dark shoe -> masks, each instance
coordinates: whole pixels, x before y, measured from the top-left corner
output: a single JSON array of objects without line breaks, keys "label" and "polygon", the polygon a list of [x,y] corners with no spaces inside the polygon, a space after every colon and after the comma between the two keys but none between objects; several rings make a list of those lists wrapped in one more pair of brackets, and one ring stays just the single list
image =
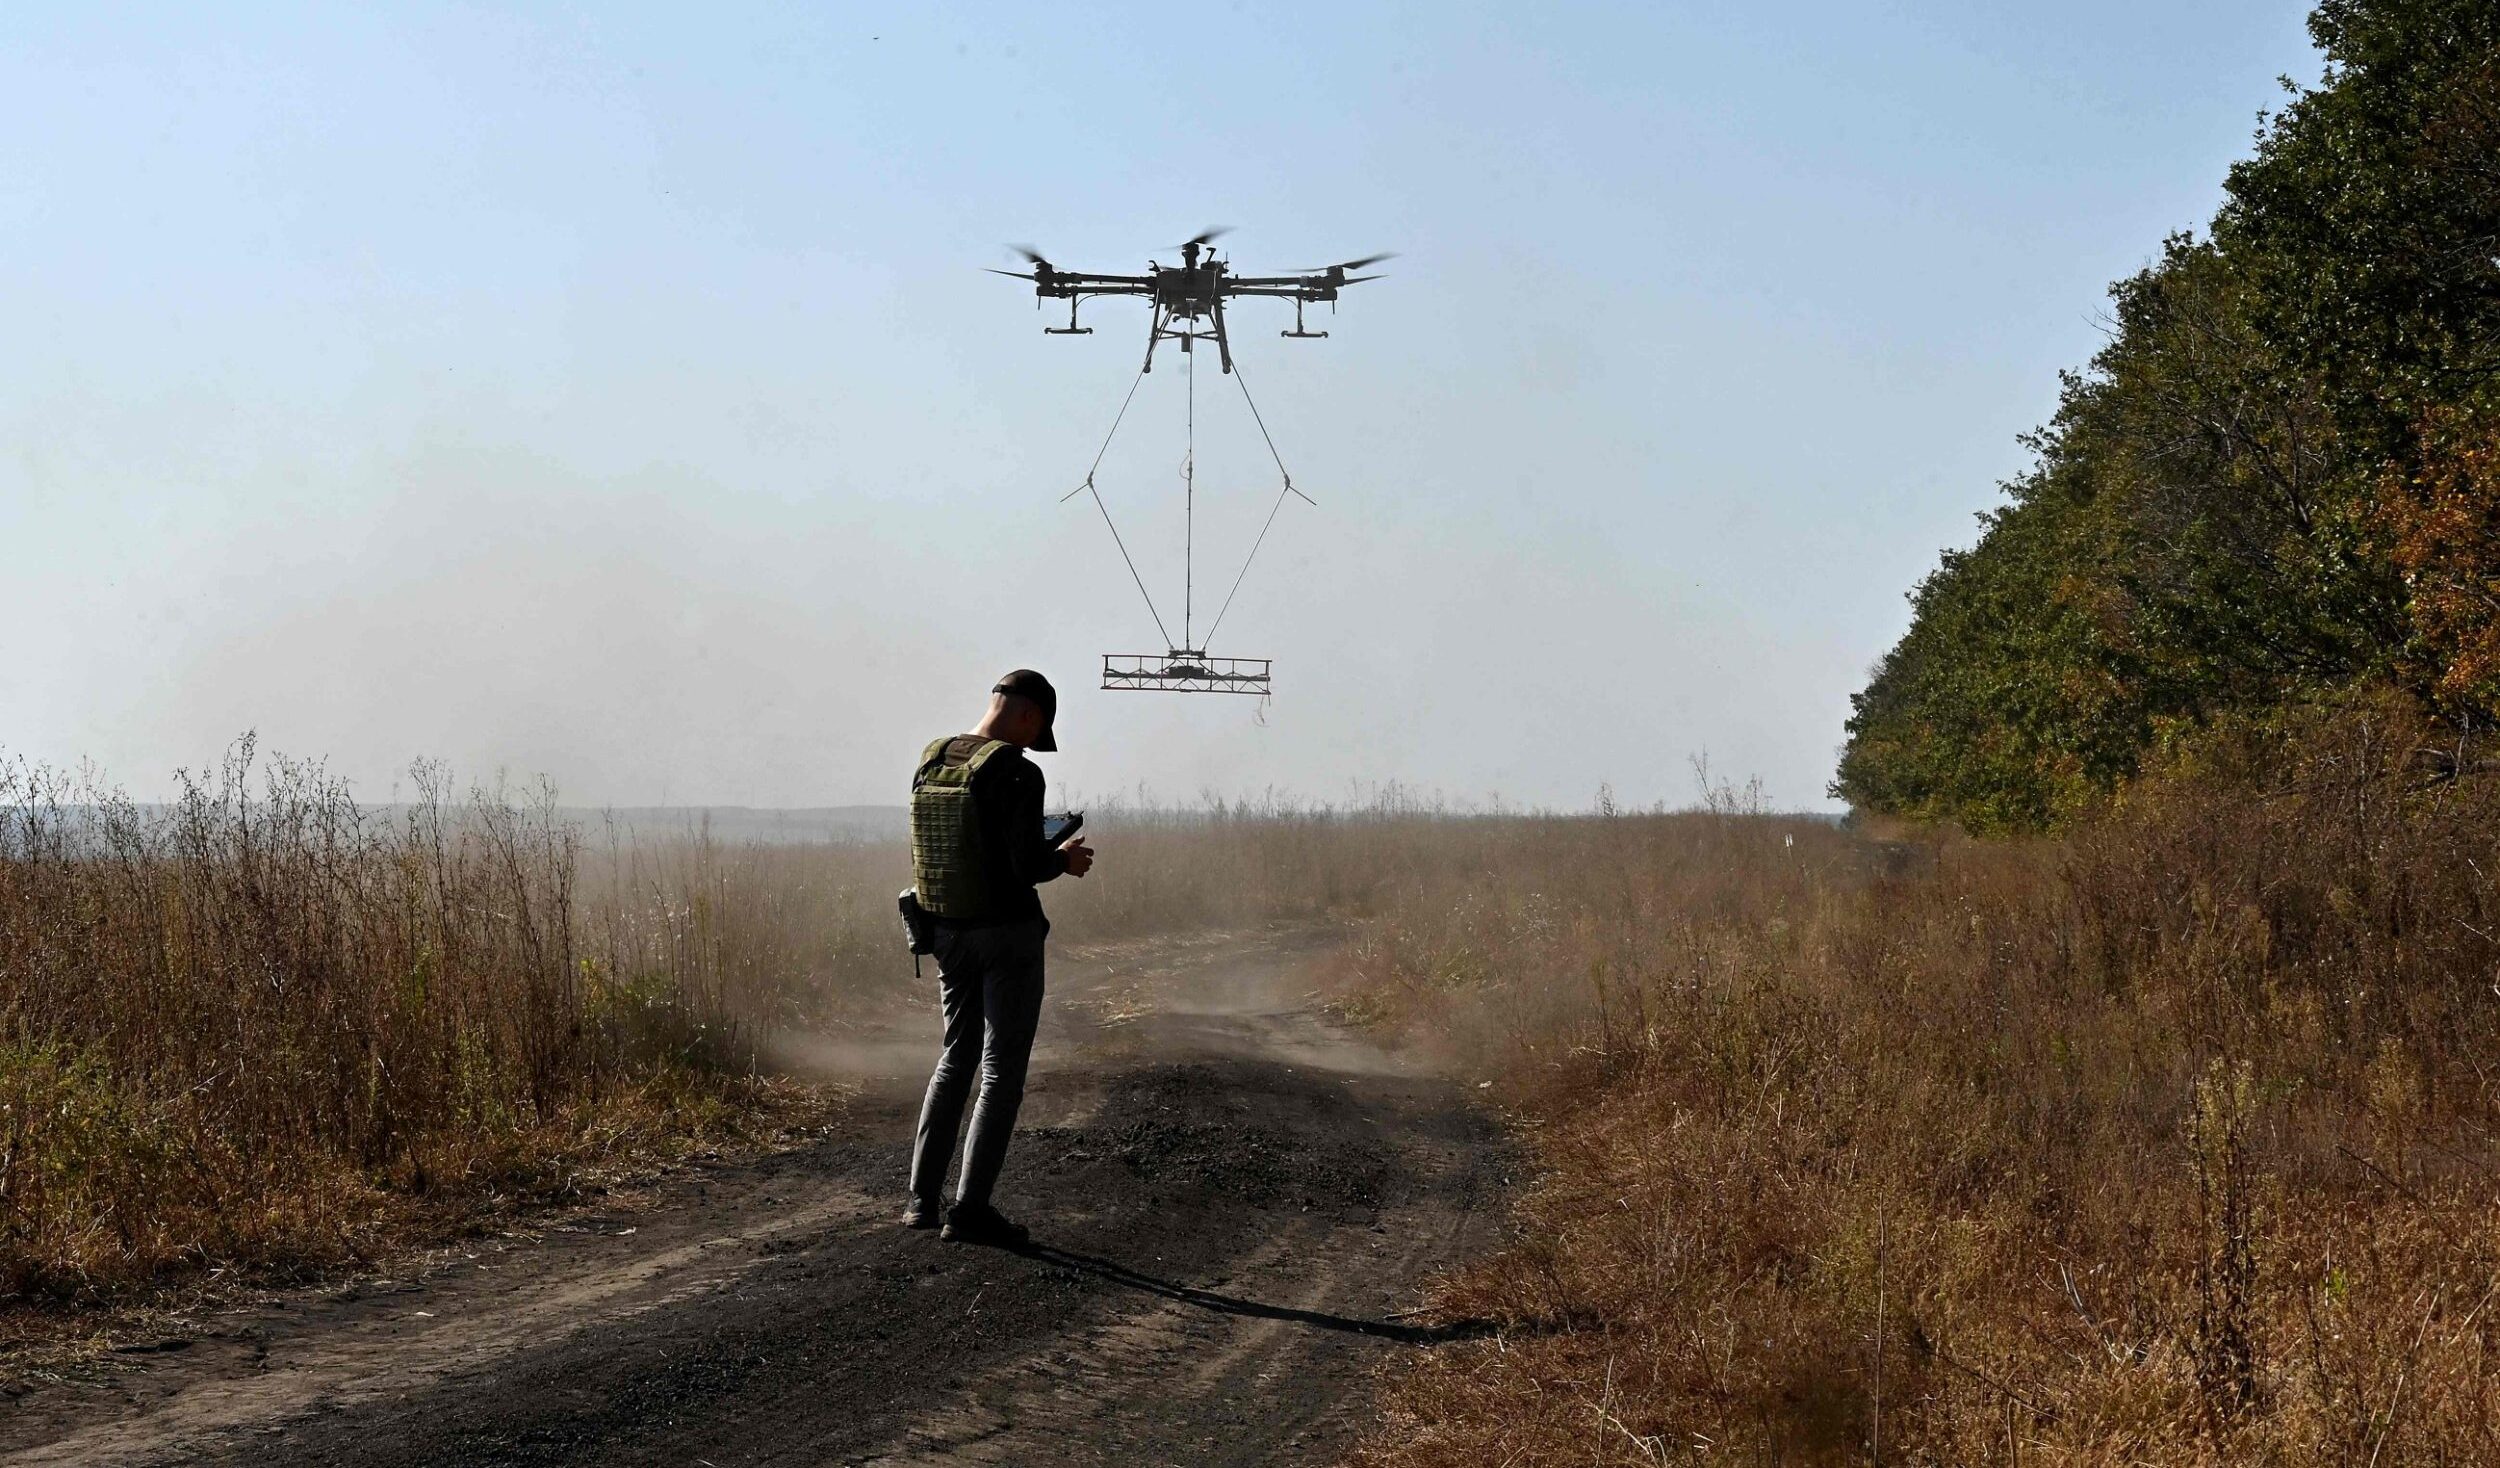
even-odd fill
[{"label": "dark shoe", "polygon": [[936,1201],[914,1197],[907,1205],[902,1216],[902,1223],[907,1229],[922,1230],[939,1227],[941,1222],[941,1209]]},{"label": "dark shoe", "polygon": [[1004,1217],[988,1204],[958,1204],[949,1210],[941,1236],[942,1240],[1020,1250],[1029,1244],[1029,1231]]}]

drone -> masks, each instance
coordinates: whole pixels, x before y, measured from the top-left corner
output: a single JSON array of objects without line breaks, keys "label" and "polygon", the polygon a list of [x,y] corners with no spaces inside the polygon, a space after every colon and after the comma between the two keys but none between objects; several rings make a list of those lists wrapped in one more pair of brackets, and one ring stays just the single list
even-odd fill
[{"label": "drone", "polygon": [[1127,296],[1148,298],[1154,306],[1142,372],[1151,372],[1156,345],[1175,339],[1187,353],[1198,340],[1213,340],[1225,375],[1234,371],[1225,319],[1225,301],[1243,296],[1291,300],[1295,308],[1295,327],[1279,335],[1291,339],[1325,339],[1329,332],[1306,330],[1304,308],[1315,303],[1334,306],[1343,287],[1381,277],[1351,273],[1395,257],[1379,254],[1314,269],[1271,276],[1239,276],[1209,247],[1227,228],[1206,230],[1180,245],[1182,264],[1174,269],[1150,260],[1146,276],[1061,271],[1032,246],[1010,246],[1032,266],[1031,272],[991,270],[996,274],[1034,282],[1036,299],[1065,299],[1069,304],[1068,326],[1043,328],[1048,335],[1088,335],[1094,329],[1078,325],[1078,307],[1088,297]]},{"label": "drone", "polygon": [[[1210,247],[1226,229],[1206,230],[1181,244],[1178,268],[1150,261],[1145,275],[1119,275],[1062,270],[1031,246],[1011,246],[1032,269],[990,272],[1034,283],[1036,300],[1067,300],[1068,325],[1044,327],[1046,335],[1083,336],[1094,332],[1079,322],[1079,307],[1090,297],[1138,297],[1152,305],[1144,360],[1084,480],[1061,500],[1090,492],[1168,648],[1163,654],[1105,654],[1102,688],[1265,695],[1271,690],[1272,659],[1211,657],[1206,650],[1288,495],[1316,504],[1295,485],[1233,359],[1225,314],[1226,301],[1247,297],[1289,300],[1294,304],[1294,327],[1279,334],[1288,339],[1326,339],[1328,332],[1307,329],[1305,311],[1312,304],[1335,305],[1343,288],[1380,277],[1358,273],[1393,256],[1378,254],[1319,268],[1267,276],[1238,275]],[[1175,340],[1188,363],[1188,452],[1182,461],[1185,507],[1183,634],[1173,639],[1094,482],[1096,474],[1145,376],[1152,372],[1157,345]],[[1238,385],[1283,480],[1278,495],[1205,639],[1194,636],[1194,505],[1195,345],[1213,341],[1223,374]]]}]

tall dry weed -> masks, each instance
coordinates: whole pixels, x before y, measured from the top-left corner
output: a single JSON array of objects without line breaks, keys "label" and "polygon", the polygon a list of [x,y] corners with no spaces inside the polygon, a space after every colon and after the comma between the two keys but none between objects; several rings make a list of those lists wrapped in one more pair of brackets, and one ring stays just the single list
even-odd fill
[{"label": "tall dry weed", "polygon": [[581,838],[546,801],[453,794],[439,771],[418,771],[419,799],[391,810],[365,810],[317,766],[259,758],[248,740],[165,807],[140,807],[89,775],[0,767],[0,1299],[89,1299],[190,1266],[281,1266],[355,1257],[410,1217],[501,1193],[563,1194],[579,1168],[704,1128],[732,1097],[753,1021],[735,1006],[719,947],[669,946],[636,908],[583,910]]},{"label": "tall dry weed", "polygon": [[[885,1021],[934,997],[898,946],[893,899],[910,870],[899,843],[771,845],[719,842],[703,826],[648,830],[561,820],[548,792],[459,791],[440,769],[418,768],[413,802],[367,809],[317,766],[261,757],[248,740],[164,807],[135,805],[95,775],[0,765],[0,1303],[96,1300],[173,1274],[209,1268],[287,1269],[357,1258],[396,1239],[465,1218],[483,1199],[569,1196],[584,1178],[731,1126],[772,1095],[752,1074],[773,1039]],[[1365,907],[1399,875],[1474,866],[1491,840],[1484,826],[1394,793],[1352,810],[1218,802],[1188,813],[1098,805],[1112,880],[1058,883],[1048,897],[1066,938],[1085,943],[1181,929],[1332,921]]]},{"label": "tall dry weed", "polygon": [[1493,1341],[1446,1348],[1390,1385],[1390,1428],[1363,1452],[1365,1463],[1530,1462],[2500,1462],[2494,1107],[2489,1059],[2499,1033],[2500,789],[2444,778],[2421,728],[2366,705],[2241,748],[2213,744],[2068,841],[1990,844],[1936,835],[1887,840],[1732,812],[1565,823],[1519,833],[1501,866],[1392,891],[1355,963],[1361,992],[1409,1028],[1450,1031],[1531,1124],[1542,1175],[1522,1204],[1520,1245],[1449,1283],[1442,1308],[1508,1323]]}]

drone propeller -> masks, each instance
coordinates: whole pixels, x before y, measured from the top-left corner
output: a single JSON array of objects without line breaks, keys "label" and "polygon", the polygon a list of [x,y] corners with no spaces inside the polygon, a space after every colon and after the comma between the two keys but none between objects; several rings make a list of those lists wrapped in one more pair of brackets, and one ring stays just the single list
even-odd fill
[{"label": "drone propeller", "polygon": [[1048,271],[1052,269],[1049,261],[1034,247],[1028,244],[1008,244],[1008,248],[1041,270]]},{"label": "drone propeller", "polygon": [[[1295,273],[1324,273],[1363,269],[1371,265],[1397,258],[1396,252],[1385,252],[1356,259],[1329,266],[1309,268]],[[1367,279],[1377,277],[1363,277]]]},{"label": "drone propeller", "polygon": [[1384,278],[1381,274],[1351,276],[1334,283],[1340,286]]},{"label": "drone propeller", "polygon": [[1232,231],[1232,226],[1214,226],[1203,231],[1182,245],[1172,248],[1185,248],[1190,245],[1204,246]]},{"label": "drone propeller", "polygon": [[1039,277],[1034,273],[1016,272],[984,267],[985,273],[992,273],[1016,279],[1028,281],[1037,281]]}]

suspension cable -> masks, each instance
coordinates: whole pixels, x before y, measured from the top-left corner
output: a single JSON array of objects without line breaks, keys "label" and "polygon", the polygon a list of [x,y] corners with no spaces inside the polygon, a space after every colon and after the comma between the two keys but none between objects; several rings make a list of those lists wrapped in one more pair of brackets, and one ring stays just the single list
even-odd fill
[{"label": "suspension cable", "polygon": [[1123,557],[1158,629],[1168,646],[1170,642],[1167,629],[1129,554],[1124,543],[1111,519],[1098,491],[1089,479],[1084,487],[1092,492],[1092,496]]},{"label": "suspension cable", "polygon": [[1236,363],[1233,374],[1274,461],[1279,469],[1286,490],[1316,507],[1316,501],[1293,485],[1289,472],[1284,465],[1246,383]]},{"label": "suspension cable", "polygon": [[1095,476],[1145,375],[1143,368],[1132,384],[1083,482],[1060,498],[1062,503],[1080,493],[1090,493],[1132,576],[1167,647],[1171,644],[1168,631],[1111,517],[1095,483]]},{"label": "suspension cable", "polygon": [[[1207,641],[1211,643],[1241,584],[1252,561],[1256,556],[1286,499],[1285,489],[1280,491],[1263,525],[1230,590],[1210,630]],[[1286,490],[1292,488],[1288,483]]]},{"label": "suspension cable", "polygon": [[1143,369],[1134,377],[1130,388],[1086,475],[1084,482],[1061,497],[1062,503],[1091,487],[1095,473],[1098,469],[1142,382],[1145,373]]},{"label": "suspension cable", "polygon": [[[1166,645],[1173,646],[1167,627],[1096,486],[1095,477],[1144,379],[1143,368],[1133,381],[1082,483],[1061,497],[1061,503],[1081,493],[1090,494]],[[1280,491],[1210,628],[1207,640],[1212,642],[1288,495],[1315,506],[1317,502],[1294,484],[1237,363],[1232,373],[1282,479]],[[1185,496],[1184,581],[1184,644],[1188,641],[1194,627],[1194,444],[1195,352],[1188,352],[1186,412],[1187,442],[1182,468]]]},{"label": "suspension cable", "polygon": [[[1195,352],[1186,353],[1188,359],[1185,420],[1186,424],[1186,443],[1182,474],[1185,490],[1184,597],[1184,648],[1188,647],[1193,618],[1194,592],[1194,405]],[[1185,342],[1184,346],[1194,346],[1194,342]]]},{"label": "suspension cable", "polygon": [[1317,502],[1294,485],[1243,377],[1236,362],[1233,375],[1280,472],[1282,487],[1211,627],[1207,641],[1211,642],[1259,550],[1262,546],[1288,494],[1298,497],[1315,506]]}]

